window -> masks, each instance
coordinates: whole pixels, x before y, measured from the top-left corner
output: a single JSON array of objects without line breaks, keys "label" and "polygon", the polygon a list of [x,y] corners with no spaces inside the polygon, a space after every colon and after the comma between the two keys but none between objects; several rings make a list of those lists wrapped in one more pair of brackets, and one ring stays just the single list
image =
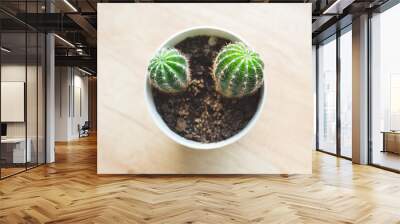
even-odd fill
[{"label": "window", "polygon": [[[0,178],[4,178],[37,166],[45,162],[45,62],[46,55],[45,50],[45,34],[22,24],[14,26],[10,29],[6,26],[0,28],[0,45],[1,49],[0,66],[0,84],[1,96],[0,101],[1,127],[2,137],[0,147]],[[18,13],[36,13],[43,12],[40,6],[44,5],[45,1],[36,1],[32,2],[18,2]],[[0,16],[11,23],[14,19],[0,11]],[[0,6],[5,6],[13,2],[1,2]]]},{"label": "window", "polygon": [[345,157],[352,158],[352,38],[351,25],[342,31],[340,38],[340,123],[340,154]]},{"label": "window", "polygon": [[371,134],[372,146],[370,155],[370,159],[373,164],[397,170],[400,170],[400,65],[399,61],[400,43],[400,31],[397,26],[400,22],[400,5],[397,5],[381,13],[373,15],[371,19],[371,57],[372,61],[371,82],[371,109],[370,113],[371,125]]},{"label": "window", "polygon": [[317,132],[317,146],[318,150],[338,155],[347,158],[352,158],[352,26],[349,25],[318,45],[317,56],[317,85],[318,89],[317,102],[318,127]]},{"label": "window", "polygon": [[400,73],[396,73],[398,74],[390,74],[390,123],[390,130],[400,130]]},{"label": "window", "polygon": [[318,149],[324,151],[332,153],[336,153],[336,41],[335,36],[318,46],[318,80]]}]

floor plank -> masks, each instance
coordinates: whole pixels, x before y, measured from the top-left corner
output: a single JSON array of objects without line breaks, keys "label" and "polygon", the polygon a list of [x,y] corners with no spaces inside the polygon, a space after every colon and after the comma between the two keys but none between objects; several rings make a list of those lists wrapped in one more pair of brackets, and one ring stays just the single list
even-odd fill
[{"label": "floor plank", "polygon": [[350,161],[317,152],[313,156],[313,175],[217,176],[128,176],[121,175],[101,176],[96,174],[96,140],[94,136],[77,141],[56,144],[56,163],[40,167],[0,181],[0,223],[400,223],[400,175],[368,166],[353,165]]}]

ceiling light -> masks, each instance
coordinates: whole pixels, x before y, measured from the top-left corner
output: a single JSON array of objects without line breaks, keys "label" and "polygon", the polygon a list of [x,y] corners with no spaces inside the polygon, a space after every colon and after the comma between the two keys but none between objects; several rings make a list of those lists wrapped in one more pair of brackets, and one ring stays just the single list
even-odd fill
[{"label": "ceiling light", "polygon": [[84,54],[83,49],[79,48],[77,48],[76,51],[78,55],[83,55]]},{"label": "ceiling light", "polygon": [[68,5],[74,12],[78,12],[78,11],[68,0],[64,0],[64,3]]},{"label": "ceiling light", "polygon": [[56,34],[53,35],[58,38],[58,39],[62,41],[68,45],[73,48],[75,48],[75,45],[65,39],[60,36]]},{"label": "ceiling light", "polygon": [[344,12],[342,11],[346,8],[356,0],[337,0],[327,8],[322,14],[340,14]]},{"label": "ceiling light", "polygon": [[78,71],[79,70],[84,73],[90,76],[92,76],[92,73],[89,72],[85,70],[78,67]]},{"label": "ceiling light", "polygon": [[10,53],[12,51],[4,47],[1,47],[1,49],[0,47],[1,51],[3,51],[7,53]]}]

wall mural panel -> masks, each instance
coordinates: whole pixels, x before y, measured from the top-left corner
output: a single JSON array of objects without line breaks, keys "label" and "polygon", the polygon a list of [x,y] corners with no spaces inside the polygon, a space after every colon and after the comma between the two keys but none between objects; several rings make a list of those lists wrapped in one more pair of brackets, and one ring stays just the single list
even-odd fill
[{"label": "wall mural panel", "polygon": [[311,4],[99,4],[98,13],[98,174],[311,174],[311,154],[313,146],[313,84],[311,54]]}]

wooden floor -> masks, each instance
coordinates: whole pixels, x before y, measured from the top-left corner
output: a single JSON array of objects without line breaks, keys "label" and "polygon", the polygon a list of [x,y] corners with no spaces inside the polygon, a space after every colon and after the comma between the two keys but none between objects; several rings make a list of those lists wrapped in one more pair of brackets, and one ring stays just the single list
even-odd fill
[{"label": "wooden floor", "polygon": [[3,168],[5,167],[1,168],[1,175],[2,179],[4,177],[10,176],[17,173],[25,171],[26,169],[25,167],[21,168],[7,168],[9,167],[5,168]]},{"label": "wooden floor", "polygon": [[92,137],[80,141],[57,145],[57,163],[40,167],[4,180],[0,181],[0,223],[165,223],[211,223],[215,224],[230,223],[370,223],[377,224],[400,223],[400,175],[372,167],[353,165],[348,161],[321,153],[314,153],[314,175],[274,176],[104,176],[96,176],[96,139]]}]

